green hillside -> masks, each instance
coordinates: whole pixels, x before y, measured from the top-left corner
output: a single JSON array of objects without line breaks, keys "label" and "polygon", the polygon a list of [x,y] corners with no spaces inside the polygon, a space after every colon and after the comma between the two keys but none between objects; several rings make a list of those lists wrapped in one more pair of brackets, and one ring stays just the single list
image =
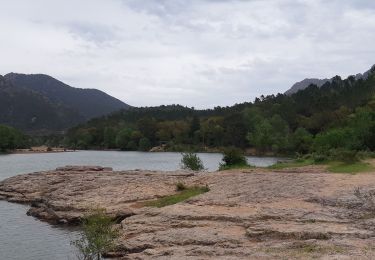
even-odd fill
[{"label": "green hillside", "polygon": [[69,147],[84,148],[117,148],[125,150],[145,150],[164,143],[166,150],[185,150],[189,148],[200,150],[234,146],[242,148],[250,148],[260,154],[272,153],[277,154],[302,154],[315,152],[326,153],[333,153],[338,149],[375,151],[375,67],[369,71],[366,79],[351,77],[343,80],[338,75],[320,87],[312,85],[291,95],[280,94],[260,97],[252,103],[237,104],[230,107],[218,107],[206,110],[197,110],[176,105],[155,107],[135,108],[92,120],[70,130],[65,138],[65,142]]}]

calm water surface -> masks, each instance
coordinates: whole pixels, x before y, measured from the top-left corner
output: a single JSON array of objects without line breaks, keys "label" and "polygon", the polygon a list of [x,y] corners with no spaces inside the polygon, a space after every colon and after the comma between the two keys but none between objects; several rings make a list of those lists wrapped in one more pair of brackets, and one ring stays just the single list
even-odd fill
[{"label": "calm water surface", "polygon": [[[75,259],[73,249],[70,245],[70,241],[78,234],[74,231],[55,227],[37,220],[32,217],[26,216],[27,206],[0,201],[0,259],[18,260],[29,259],[48,260],[52,259],[57,260]],[[116,170],[143,169],[154,170],[174,170],[179,169],[179,165],[181,158],[181,153],[153,153],[131,152],[101,151],[79,151],[81,152],[38,154],[22,154],[0,155],[0,180],[19,174],[54,169],[57,167],[68,165],[96,165],[113,167]],[[217,170],[222,156],[221,154],[201,153],[199,156],[208,170],[213,171]],[[276,162],[277,158],[248,157],[248,162],[253,165],[258,166],[267,166]]]}]

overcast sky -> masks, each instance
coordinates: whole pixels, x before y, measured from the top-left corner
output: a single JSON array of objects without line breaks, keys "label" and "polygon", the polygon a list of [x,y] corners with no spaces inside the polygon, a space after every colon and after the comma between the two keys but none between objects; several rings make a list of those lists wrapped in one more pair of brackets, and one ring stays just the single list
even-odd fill
[{"label": "overcast sky", "polygon": [[0,74],[11,72],[48,74],[74,87],[89,88],[98,88],[134,106],[145,106],[176,103],[199,108],[230,105],[246,101],[253,101],[256,96],[286,91],[292,84],[307,77],[327,78],[337,74],[343,77],[368,70],[375,62],[375,0],[369,0],[232,0],[29,0],[0,0]]}]

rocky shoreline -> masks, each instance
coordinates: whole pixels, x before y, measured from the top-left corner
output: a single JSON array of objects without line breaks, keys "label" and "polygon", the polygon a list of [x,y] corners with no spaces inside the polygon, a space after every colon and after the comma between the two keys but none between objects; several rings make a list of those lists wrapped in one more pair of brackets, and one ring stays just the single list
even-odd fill
[{"label": "rocky shoreline", "polygon": [[[113,254],[123,259],[307,259],[311,258],[326,259],[375,259],[375,209],[371,201],[375,182],[375,173],[367,173],[355,175],[335,174],[328,174],[322,166],[313,166],[275,171],[264,169],[237,170],[208,173],[196,173],[183,171],[167,172],[135,170],[131,171],[114,171],[110,168],[96,166],[86,167],[67,166],[51,171],[40,172],[15,176],[0,182],[0,199],[18,203],[26,203],[30,205],[28,214],[50,223],[70,225],[79,223],[80,218],[89,210],[96,207],[104,208],[117,222],[121,229],[121,236],[118,241],[118,251]],[[211,191],[180,203],[162,208],[140,207],[142,202],[174,194],[176,182],[182,182],[188,185],[208,185]],[[359,187],[364,197],[355,196],[355,191]]]}]

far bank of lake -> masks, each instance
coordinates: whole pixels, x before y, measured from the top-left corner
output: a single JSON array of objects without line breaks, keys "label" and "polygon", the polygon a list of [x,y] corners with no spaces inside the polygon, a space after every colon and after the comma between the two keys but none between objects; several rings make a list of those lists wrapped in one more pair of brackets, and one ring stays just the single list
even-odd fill
[{"label": "far bank of lake", "polygon": [[[115,170],[129,170],[138,169],[149,170],[172,171],[180,168],[181,153],[173,152],[138,152],[106,151],[77,151],[75,152],[47,153],[13,154],[6,154],[0,155],[0,180],[19,174],[28,173],[38,171],[48,170],[67,165],[96,165],[112,167]],[[222,154],[218,153],[198,153],[208,171],[217,171],[222,158]],[[277,162],[279,158],[273,157],[263,157],[247,156],[248,162],[252,165],[260,167],[265,167],[273,164]]]}]

